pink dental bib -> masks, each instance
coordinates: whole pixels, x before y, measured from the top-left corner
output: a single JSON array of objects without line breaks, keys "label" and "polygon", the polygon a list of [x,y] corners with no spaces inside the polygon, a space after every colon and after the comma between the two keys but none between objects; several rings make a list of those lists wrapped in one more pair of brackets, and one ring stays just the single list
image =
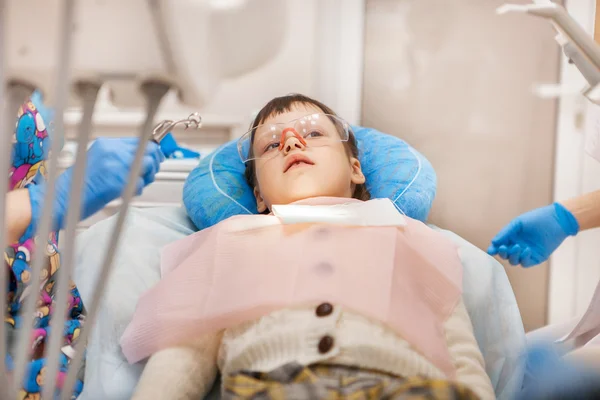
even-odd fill
[{"label": "pink dental bib", "polygon": [[[315,223],[281,224],[273,216],[256,215],[233,217],[166,247],[162,255],[164,278],[140,298],[133,319],[121,339],[122,350],[130,363],[138,362],[159,350],[186,342],[195,336],[218,331],[260,318],[280,309],[329,302],[383,323],[393,330],[451,378],[455,372],[446,344],[444,324],[461,297],[462,267],[455,246],[442,235],[416,220],[404,217],[404,226],[367,226]],[[350,199],[326,199],[320,198],[295,204],[323,204],[348,203]]]}]

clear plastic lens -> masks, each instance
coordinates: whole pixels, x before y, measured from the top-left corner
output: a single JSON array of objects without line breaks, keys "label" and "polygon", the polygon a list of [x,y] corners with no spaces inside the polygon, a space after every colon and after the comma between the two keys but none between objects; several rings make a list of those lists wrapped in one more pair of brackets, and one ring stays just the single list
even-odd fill
[{"label": "clear plastic lens", "polygon": [[347,141],[349,137],[349,124],[337,116],[325,114],[312,114],[286,123],[268,124],[262,124],[245,133],[238,141],[238,151],[244,163],[255,159],[275,157],[283,147],[283,143],[291,136],[295,136],[302,143],[307,146],[323,146],[330,145],[336,142]]}]

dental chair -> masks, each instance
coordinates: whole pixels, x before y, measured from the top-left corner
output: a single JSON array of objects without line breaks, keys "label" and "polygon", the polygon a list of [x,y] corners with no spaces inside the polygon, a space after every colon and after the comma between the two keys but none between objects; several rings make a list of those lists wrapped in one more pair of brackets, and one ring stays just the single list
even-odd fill
[{"label": "dental chair", "polygon": [[[189,176],[184,187],[184,207],[166,207],[150,209],[132,209],[123,230],[122,237],[123,244],[115,256],[115,263],[87,349],[85,387],[80,399],[127,399],[132,393],[144,367],[143,363],[129,365],[121,351],[119,341],[132,316],[139,296],[160,280],[160,249],[167,244],[215,224],[231,215],[257,213],[255,201],[250,188],[243,179],[244,165],[239,158],[235,142],[229,142],[201,160],[198,166]],[[525,333],[512,289],[502,266],[493,258],[452,232],[431,226],[447,235],[458,247],[464,270],[463,284],[465,304],[473,322],[475,335],[486,362],[486,369],[499,399],[511,399],[520,389],[524,374]],[[411,146],[399,139],[368,128],[353,127],[359,146],[361,164],[367,180],[367,186],[373,197],[390,198],[403,213],[418,220],[426,221],[436,190],[436,175],[430,163]],[[94,288],[101,266],[101,261],[117,217],[114,216],[93,226],[77,238],[75,279],[84,303]],[[218,381],[208,399],[218,398]]]},{"label": "dental chair", "polygon": [[[111,102],[118,107],[146,107],[147,115],[138,135],[142,142],[154,139],[152,126],[164,96],[171,92],[185,106],[200,109],[224,81],[257,68],[276,54],[285,36],[285,2],[278,0],[240,0],[234,1],[106,0],[97,2],[68,0],[0,0],[0,94],[7,111],[0,116],[0,132],[13,132],[16,108],[36,89],[55,110],[54,136],[60,136],[64,130],[64,109],[77,105],[84,109],[77,137],[76,169],[85,165],[85,151],[93,124],[93,112],[100,88],[109,88]],[[129,399],[144,365],[127,365],[118,343],[141,294],[160,279],[160,250],[163,246],[232,215],[255,212],[254,199],[243,178],[243,167],[232,142],[204,158],[185,184],[184,208],[129,209],[140,169],[142,152],[138,152],[122,202],[121,213],[90,228],[76,239],[77,212],[68,214],[65,233],[61,238],[62,271],[57,282],[57,294],[67,296],[70,274],[74,277],[88,312],[64,386],[72,388],[86,348],[86,380],[81,399]],[[525,337],[515,298],[501,264],[452,232],[439,229],[458,244],[464,268],[464,298],[498,398],[508,399],[519,390],[523,378]],[[389,197],[405,215],[425,222],[435,194],[436,184],[435,173],[425,158],[399,139],[355,126],[368,187],[374,197]],[[53,141],[48,166],[48,191],[45,204],[52,204],[61,141],[59,137]],[[11,135],[2,134],[0,142],[0,176],[7,176]],[[37,235],[45,239],[50,234],[52,209],[49,205],[43,212]],[[0,398],[12,398],[3,391],[9,388],[4,363],[0,363]],[[33,257],[31,282],[40,280],[43,257]],[[34,314],[36,296],[28,296],[22,308],[23,315]],[[66,313],[66,301],[58,300],[55,315],[61,327]],[[19,347],[27,350],[30,326],[24,323]],[[25,372],[25,360],[16,359],[15,380],[20,381]],[[58,359],[61,348],[50,346],[48,360]],[[52,395],[56,382],[49,377],[43,389]],[[48,23],[29,24],[31,15],[43,16]],[[46,242],[39,239],[34,254],[44,254]],[[47,376],[56,376],[58,364],[48,363]],[[81,182],[73,182],[73,193],[81,192]],[[70,390],[62,390],[61,399],[70,399]],[[4,226],[4,208],[0,206],[0,226]],[[6,284],[4,274],[0,274],[0,287]],[[5,309],[4,296],[0,296],[0,309]],[[129,25],[136,19],[136,30]],[[6,238],[0,233],[1,246]]]}]

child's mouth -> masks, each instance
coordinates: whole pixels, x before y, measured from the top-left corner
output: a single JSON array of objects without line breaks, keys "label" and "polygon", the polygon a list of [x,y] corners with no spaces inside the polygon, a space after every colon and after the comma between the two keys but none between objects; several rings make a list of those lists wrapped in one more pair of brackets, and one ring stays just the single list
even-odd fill
[{"label": "child's mouth", "polygon": [[288,168],[286,172],[299,167],[303,166],[307,166],[312,165],[303,161],[298,161],[296,162],[295,162]]}]

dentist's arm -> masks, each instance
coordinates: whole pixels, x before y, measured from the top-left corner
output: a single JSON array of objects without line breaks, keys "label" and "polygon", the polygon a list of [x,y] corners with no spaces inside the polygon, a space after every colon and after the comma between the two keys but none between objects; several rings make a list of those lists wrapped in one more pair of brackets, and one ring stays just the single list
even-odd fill
[{"label": "dentist's arm", "polygon": [[487,252],[491,255],[498,254],[501,258],[506,259],[513,265],[521,264],[525,267],[533,266],[546,261],[549,257],[562,243],[569,236],[574,236],[580,231],[600,227],[600,191],[596,191],[566,201],[561,203],[557,203],[528,212],[516,218],[500,231],[493,241]]},{"label": "dentist's arm", "polygon": [[[120,197],[127,184],[129,174],[139,140],[134,138],[129,139],[98,138],[88,151],[84,183],[82,189],[81,220],[89,217],[102,209],[110,202]],[[41,216],[45,199],[46,187],[45,183],[28,185],[27,189],[22,189],[11,192],[7,195],[7,216],[8,238],[11,243],[16,243],[20,238],[25,239],[30,237],[36,232]],[[57,178],[55,189],[55,200],[53,206],[53,222],[52,230],[59,230],[63,228],[66,221],[73,170],[72,166]],[[148,142],[143,159],[141,173],[136,184],[136,194],[141,194],[144,188],[153,182],[164,157],[157,143]]]},{"label": "dentist's arm", "polygon": [[600,190],[599,190],[566,201],[562,203],[572,214],[578,222],[580,230],[585,230],[600,227]]},{"label": "dentist's arm", "polygon": [[5,217],[7,229],[7,239],[10,244],[16,243],[25,232],[30,224],[31,218],[31,209],[29,197],[29,192],[25,189],[20,189],[8,193],[6,199],[6,204]]}]

